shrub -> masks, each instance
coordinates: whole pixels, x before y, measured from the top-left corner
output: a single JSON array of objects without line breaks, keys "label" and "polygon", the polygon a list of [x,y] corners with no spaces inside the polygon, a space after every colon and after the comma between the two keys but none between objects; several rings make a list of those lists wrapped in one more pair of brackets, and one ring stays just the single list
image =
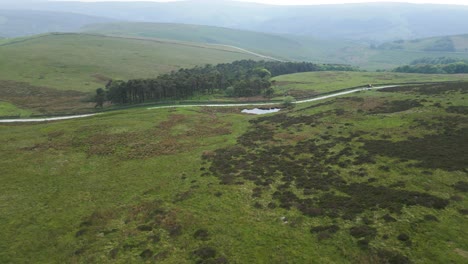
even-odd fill
[{"label": "shrub", "polygon": [[377,234],[376,229],[365,225],[361,225],[363,226],[357,226],[350,228],[350,233],[353,237],[358,238],[374,238],[376,235]]},{"label": "shrub", "polygon": [[153,251],[149,250],[151,249],[148,249],[144,250],[144,251],[140,253],[140,257],[144,259],[148,259],[152,257],[153,255]]},{"label": "shrub", "polygon": [[209,234],[208,230],[204,229],[199,229],[194,233],[193,237],[196,239],[202,240],[204,241],[209,240]]},{"label": "shrub", "polygon": [[204,260],[208,259],[213,258],[216,256],[216,250],[210,247],[206,246],[205,246],[193,251],[193,255]]},{"label": "shrub", "polygon": [[286,108],[290,108],[294,106],[295,98],[291,96],[287,96],[283,101],[282,105]]},{"label": "shrub", "polygon": [[402,233],[398,235],[397,239],[401,241],[407,241],[411,238],[406,234]]}]

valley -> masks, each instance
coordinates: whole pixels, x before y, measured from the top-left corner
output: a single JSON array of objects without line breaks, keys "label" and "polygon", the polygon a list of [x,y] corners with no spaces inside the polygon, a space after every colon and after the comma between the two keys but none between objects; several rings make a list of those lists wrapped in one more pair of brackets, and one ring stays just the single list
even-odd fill
[{"label": "valley", "polygon": [[466,263],[468,254],[468,99],[468,41],[466,29],[468,5],[391,3],[339,4],[293,6],[230,1],[123,2],[67,2],[40,0],[20,0],[3,4],[0,10],[0,245],[0,263],[175,263],[179,264],[276,263],[348,263],[371,264]]}]

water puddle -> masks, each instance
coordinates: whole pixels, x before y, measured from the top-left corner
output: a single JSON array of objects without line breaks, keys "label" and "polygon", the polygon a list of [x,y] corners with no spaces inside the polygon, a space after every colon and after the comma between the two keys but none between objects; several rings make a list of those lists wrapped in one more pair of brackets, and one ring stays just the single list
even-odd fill
[{"label": "water puddle", "polygon": [[259,108],[255,108],[253,109],[244,109],[240,112],[244,113],[260,115],[265,114],[271,113],[275,113],[281,110],[278,108],[263,109]]}]

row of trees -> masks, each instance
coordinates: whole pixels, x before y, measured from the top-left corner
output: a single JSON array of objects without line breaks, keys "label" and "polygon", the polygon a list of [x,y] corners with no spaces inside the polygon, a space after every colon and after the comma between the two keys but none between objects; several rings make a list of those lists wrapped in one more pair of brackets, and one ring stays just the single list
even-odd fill
[{"label": "row of trees", "polygon": [[457,58],[443,57],[425,57],[423,58],[417,59],[412,61],[410,64],[411,65],[429,64],[434,65],[449,64],[453,63],[462,62],[468,63],[468,60],[461,59]]},{"label": "row of trees", "polygon": [[229,63],[184,69],[161,75],[153,79],[135,79],[126,81],[118,80],[113,80],[108,82],[105,89],[98,89],[96,92],[96,101],[100,106],[104,100],[108,100],[115,104],[140,103],[148,101],[169,100],[178,100],[188,98],[195,95],[206,94],[224,93],[229,96],[236,97],[253,96],[262,94],[267,96],[273,94],[271,86],[270,78],[278,75],[302,72],[331,70],[350,71],[357,70],[356,68],[344,65],[322,65],[304,62],[281,62],[263,61],[244,60]]},{"label": "row of trees", "polygon": [[442,64],[425,64],[407,65],[398,67],[393,70],[394,72],[413,73],[437,74],[449,74],[468,73],[468,63],[464,62],[454,62],[456,63]]}]

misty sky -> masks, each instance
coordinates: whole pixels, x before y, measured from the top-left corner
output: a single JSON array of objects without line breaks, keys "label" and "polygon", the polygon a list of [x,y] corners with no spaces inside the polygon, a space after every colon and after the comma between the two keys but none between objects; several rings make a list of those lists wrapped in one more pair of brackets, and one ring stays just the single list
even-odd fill
[{"label": "misty sky", "polygon": [[[327,4],[357,3],[370,2],[395,2],[418,3],[424,3],[445,4],[449,4],[468,5],[468,0],[236,0],[238,1],[263,3],[267,4],[288,5],[294,4],[297,5]],[[173,1],[180,1],[178,0],[78,0],[84,2],[92,2],[115,1],[124,1],[126,2],[139,1],[168,2]],[[68,1],[78,1],[76,0],[65,0]],[[59,1],[65,1],[61,0]]]}]

